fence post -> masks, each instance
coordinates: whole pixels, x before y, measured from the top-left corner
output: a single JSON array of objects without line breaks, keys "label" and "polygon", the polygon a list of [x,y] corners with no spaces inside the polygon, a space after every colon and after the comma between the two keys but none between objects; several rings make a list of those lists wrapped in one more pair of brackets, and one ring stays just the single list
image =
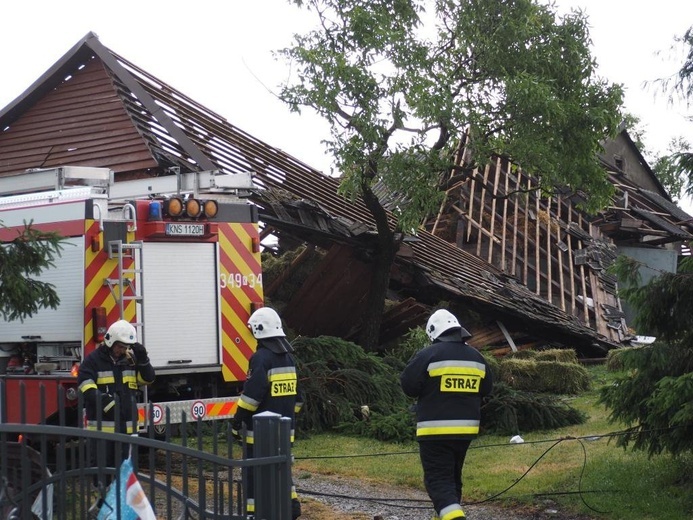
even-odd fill
[{"label": "fence post", "polygon": [[263,412],[253,416],[254,458],[281,456],[285,456],[285,463],[258,466],[254,468],[255,520],[290,520],[291,516],[291,444],[290,439],[291,419],[272,412]]}]

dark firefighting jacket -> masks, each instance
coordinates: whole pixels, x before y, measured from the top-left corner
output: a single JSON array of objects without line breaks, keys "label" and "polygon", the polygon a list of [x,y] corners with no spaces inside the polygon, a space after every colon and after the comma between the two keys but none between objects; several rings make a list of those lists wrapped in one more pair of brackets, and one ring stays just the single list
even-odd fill
[{"label": "dark firefighting jacket", "polygon": [[474,348],[459,338],[451,340],[447,338],[441,338],[417,353],[410,361],[400,376],[401,387],[406,395],[417,398],[416,414],[417,426],[416,430],[417,440],[466,439],[474,438],[479,432],[481,399],[491,393],[493,383],[491,372],[483,356]]},{"label": "dark firefighting jacket", "polygon": [[240,433],[243,423],[246,428],[246,442],[254,444],[252,416],[258,413],[270,411],[292,419],[291,435],[291,442],[294,440],[295,415],[303,405],[303,397],[298,381],[294,358],[291,354],[292,349],[284,338],[269,338],[258,340],[258,350],[251,356],[247,378],[240,396],[232,425],[233,430]]},{"label": "dark firefighting jacket", "polygon": [[[79,367],[78,380],[79,389],[84,397],[87,429],[131,434],[135,432],[137,425],[136,394],[139,386],[152,383],[155,378],[155,372],[149,361],[144,365],[134,365],[127,355],[115,362],[111,357],[109,347],[101,343],[97,349],[87,356]],[[116,407],[119,411],[116,418]]]}]

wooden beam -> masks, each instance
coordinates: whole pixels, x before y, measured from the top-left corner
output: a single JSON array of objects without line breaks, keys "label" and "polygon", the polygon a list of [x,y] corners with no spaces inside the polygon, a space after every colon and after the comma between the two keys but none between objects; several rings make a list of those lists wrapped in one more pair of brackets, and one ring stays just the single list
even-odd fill
[{"label": "wooden beam", "polygon": [[511,348],[513,352],[517,352],[518,349],[508,331],[504,325],[501,321],[497,321],[497,323],[502,332]]}]

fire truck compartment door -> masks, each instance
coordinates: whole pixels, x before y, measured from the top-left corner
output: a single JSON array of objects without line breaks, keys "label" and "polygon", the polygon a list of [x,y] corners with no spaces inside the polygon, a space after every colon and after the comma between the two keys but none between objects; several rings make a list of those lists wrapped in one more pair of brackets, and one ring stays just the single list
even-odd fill
[{"label": "fire truck compartment door", "polygon": [[154,367],[182,368],[199,365],[219,364],[218,278],[217,273],[216,244],[210,243],[144,242],[142,252],[142,282],[144,343]]},{"label": "fire truck compartment door", "polygon": [[85,274],[84,261],[84,236],[65,239],[62,243],[61,255],[54,260],[55,267],[46,268],[38,276],[31,276],[36,280],[53,284],[60,301],[58,309],[42,308],[26,319],[0,323],[0,342],[19,342],[33,339],[37,341],[52,342],[74,341],[81,345],[84,328],[84,278]]}]

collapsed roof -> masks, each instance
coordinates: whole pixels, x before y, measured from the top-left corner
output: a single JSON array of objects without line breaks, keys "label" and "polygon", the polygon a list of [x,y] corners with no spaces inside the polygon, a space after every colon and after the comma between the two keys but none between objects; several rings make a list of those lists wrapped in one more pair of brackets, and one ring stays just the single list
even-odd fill
[{"label": "collapsed roof", "polygon": [[[116,181],[171,173],[171,167],[186,171],[218,170],[229,175],[252,172],[257,187],[251,200],[260,207],[260,219],[277,233],[334,251],[320,272],[339,272],[328,284],[305,284],[303,297],[283,315],[292,327],[312,333],[345,333],[358,326],[360,301],[368,290],[368,257],[374,253],[374,221],[363,204],[346,200],[337,193],[339,181],[240,130],[226,120],[104,46],[95,34],[90,32],[21,95],[0,112],[0,176],[35,168],[75,165],[107,167],[114,171]],[[615,346],[614,342],[529,289],[497,267],[427,231],[420,231],[413,241],[404,242],[393,271],[393,290],[409,309],[395,318],[411,324],[420,322],[430,306],[443,299],[472,309],[516,331],[530,331],[533,336],[575,347],[588,355]],[[391,331],[403,331],[386,320],[383,326]],[[349,268],[360,276],[345,276]],[[312,328],[305,323],[310,311]],[[657,215],[643,216],[653,223]],[[411,305],[412,297],[423,305]]]}]

